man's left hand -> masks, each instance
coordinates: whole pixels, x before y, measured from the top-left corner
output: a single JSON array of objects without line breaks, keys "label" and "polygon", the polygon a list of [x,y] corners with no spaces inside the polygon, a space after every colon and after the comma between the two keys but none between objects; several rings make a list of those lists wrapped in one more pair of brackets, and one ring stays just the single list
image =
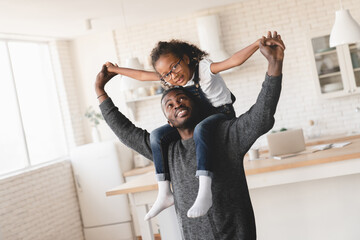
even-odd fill
[{"label": "man's left hand", "polygon": [[266,38],[263,36],[260,42],[260,50],[262,54],[266,57],[269,62],[272,61],[283,61],[284,55],[285,46],[282,40],[280,34],[279,36],[275,30],[273,34],[269,31]]}]

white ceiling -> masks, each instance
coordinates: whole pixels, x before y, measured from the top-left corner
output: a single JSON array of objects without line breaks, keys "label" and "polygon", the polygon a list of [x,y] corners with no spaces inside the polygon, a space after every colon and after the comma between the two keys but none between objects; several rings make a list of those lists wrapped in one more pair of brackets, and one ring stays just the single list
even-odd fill
[{"label": "white ceiling", "polygon": [[92,19],[93,31],[101,31],[107,29],[111,29],[127,26],[163,19],[184,16],[202,10],[209,8],[241,1],[242,0],[100,0],[0,0],[0,33],[62,38],[71,38],[89,33],[86,27],[86,19]]}]

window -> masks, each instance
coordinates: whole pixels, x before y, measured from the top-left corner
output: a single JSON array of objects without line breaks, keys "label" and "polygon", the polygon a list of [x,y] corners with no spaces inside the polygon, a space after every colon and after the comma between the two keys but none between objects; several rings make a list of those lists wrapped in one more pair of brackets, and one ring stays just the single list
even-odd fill
[{"label": "window", "polygon": [[0,79],[1,83],[0,106],[1,113],[0,130],[0,174],[6,173],[24,168],[41,163],[56,159],[67,154],[67,147],[65,133],[56,89],[56,85],[49,52],[49,48],[47,43],[12,41],[0,41]]}]

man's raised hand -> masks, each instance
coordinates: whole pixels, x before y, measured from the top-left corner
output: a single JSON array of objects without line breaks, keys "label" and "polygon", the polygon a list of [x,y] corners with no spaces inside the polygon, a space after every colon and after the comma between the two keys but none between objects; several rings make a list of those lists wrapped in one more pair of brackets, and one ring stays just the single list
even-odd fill
[{"label": "man's raised hand", "polygon": [[95,89],[98,90],[104,90],[104,88],[107,82],[112,78],[118,74],[110,72],[107,69],[106,65],[104,63],[101,70],[97,75],[95,83]]},{"label": "man's raised hand", "polygon": [[260,50],[262,54],[266,57],[268,61],[282,61],[284,57],[284,54],[285,46],[282,40],[280,34],[279,36],[275,30],[273,34],[272,35],[270,31],[268,31],[267,37],[263,36],[260,42]]},{"label": "man's raised hand", "polygon": [[282,40],[280,34],[279,36],[275,30],[272,36],[270,30],[267,35],[267,37],[263,37],[259,43],[261,52],[265,57],[268,61],[268,69],[267,74],[271,76],[280,76],[282,73],[282,67],[283,63],[285,46]]},{"label": "man's raised hand", "polygon": [[104,64],[102,67],[101,71],[97,74],[95,84],[95,90],[97,97],[97,98],[99,101],[99,103],[101,103],[106,99],[108,98],[107,94],[105,90],[105,86],[110,79],[117,75],[116,73],[112,73],[108,72],[106,65]]}]

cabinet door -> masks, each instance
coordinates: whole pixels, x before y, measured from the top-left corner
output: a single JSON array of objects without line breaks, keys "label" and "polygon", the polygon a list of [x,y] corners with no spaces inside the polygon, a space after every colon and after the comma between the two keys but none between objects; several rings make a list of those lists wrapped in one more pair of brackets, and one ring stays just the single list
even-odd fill
[{"label": "cabinet door", "polygon": [[344,55],[349,75],[350,92],[353,93],[360,93],[360,43],[356,43],[358,44],[352,44],[343,46],[344,50]]},{"label": "cabinet door", "polygon": [[316,77],[316,84],[320,95],[326,98],[329,98],[347,95],[350,88],[349,83],[347,80],[348,78],[346,68],[343,62],[344,54],[341,48],[330,48],[329,43],[329,35],[324,36],[316,37],[311,39],[312,49],[312,53],[314,57],[314,62]]}]

